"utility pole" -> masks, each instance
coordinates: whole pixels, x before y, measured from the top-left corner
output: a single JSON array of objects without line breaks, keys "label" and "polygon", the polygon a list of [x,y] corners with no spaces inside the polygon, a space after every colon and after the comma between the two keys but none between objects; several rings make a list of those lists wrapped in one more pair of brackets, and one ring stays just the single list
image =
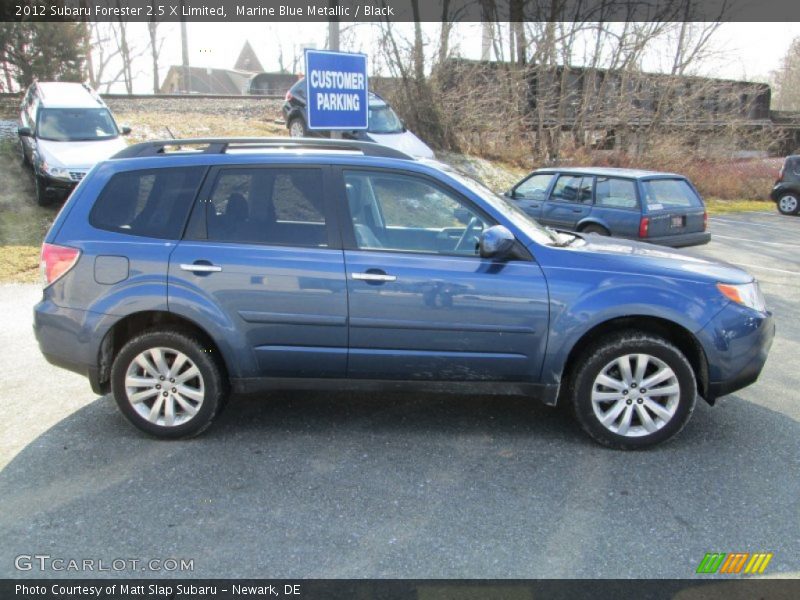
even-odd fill
[{"label": "utility pole", "polygon": [[[335,51],[340,51],[340,25],[338,16],[336,14],[336,10],[338,6],[338,0],[328,0],[328,4],[331,11],[331,16],[329,17],[328,30],[328,50]],[[331,138],[336,139],[342,139],[342,131],[331,131]]]},{"label": "utility pole", "polygon": [[180,0],[181,12],[181,34],[182,56],[182,93],[189,93],[190,80],[188,44],[187,27],[185,17],[183,17],[184,11],[184,0]]}]

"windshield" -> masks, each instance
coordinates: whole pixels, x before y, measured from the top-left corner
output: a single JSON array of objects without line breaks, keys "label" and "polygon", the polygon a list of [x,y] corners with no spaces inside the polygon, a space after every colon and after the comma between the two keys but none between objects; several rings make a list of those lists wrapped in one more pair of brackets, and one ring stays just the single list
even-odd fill
[{"label": "windshield", "polygon": [[37,135],[40,139],[56,141],[81,141],[117,138],[118,129],[108,109],[104,108],[57,109],[51,108],[41,110],[39,114]]},{"label": "windshield", "polygon": [[534,241],[543,245],[561,245],[565,243],[556,232],[544,227],[508,199],[496,194],[483,184],[469,176],[453,170],[447,169],[449,174],[478,195],[485,201],[503,214],[517,227],[523,231]]},{"label": "windshield", "polygon": [[394,111],[387,105],[369,106],[368,125],[368,130],[370,133],[383,134],[400,133],[404,130],[402,122]]}]

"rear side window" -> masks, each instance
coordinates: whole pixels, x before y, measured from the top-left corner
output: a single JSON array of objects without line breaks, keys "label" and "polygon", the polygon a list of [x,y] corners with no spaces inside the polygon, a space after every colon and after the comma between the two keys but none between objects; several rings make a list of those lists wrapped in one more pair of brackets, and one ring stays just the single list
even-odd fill
[{"label": "rear side window", "polygon": [[634,209],[638,207],[635,182],[624,179],[605,177],[597,177],[595,191],[596,205],[601,207]]},{"label": "rear side window", "polygon": [[208,239],[215,241],[321,247],[326,247],[328,239],[324,209],[322,174],[319,169],[305,168],[233,168],[221,170],[214,184],[206,214]]},{"label": "rear side window", "polygon": [[680,179],[659,179],[642,182],[646,204],[649,210],[654,211],[673,208],[685,208],[702,207],[702,202],[687,181]]},{"label": "rear side window", "polygon": [[90,214],[90,224],[97,228],[131,235],[164,239],[177,239],[181,237],[183,227],[203,177],[206,167],[188,167],[132,171],[116,174],[109,181],[98,198]]},{"label": "rear side window", "polygon": [[588,176],[561,175],[557,181],[550,196],[551,200],[565,201],[579,203],[591,203],[593,178]]}]

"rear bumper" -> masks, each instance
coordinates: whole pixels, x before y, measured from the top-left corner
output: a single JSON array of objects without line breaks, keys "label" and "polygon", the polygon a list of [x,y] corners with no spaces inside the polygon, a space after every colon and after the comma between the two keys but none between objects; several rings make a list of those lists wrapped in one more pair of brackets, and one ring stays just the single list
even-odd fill
[{"label": "rear bumper", "polygon": [[675,235],[646,238],[640,240],[640,241],[677,248],[678,247],[683,247],[701,245],[707,244],[711,238],[710,232],[697,232],[695,233],[688,233]]},{"label": "rear bumper", "polygon": [[706,400],[713,402],[716,398],[729,394],[752,384],[757,380],[763,368],[773,341],[776,329],[774,319],[771,313],[764,314],[730,303],[699,333],[699,337],[705,348],[709,367],[709,382]]},{"label": "rear bumper", "polygon": [[42,354],[49,363],[88,377],[93,391],[98,394],[106,393],[101,389],[98,367],[99,344],[108,328],[106,315],[57,306],[48,299],[44,299],[34,307],[34,316],[33,329]]}]

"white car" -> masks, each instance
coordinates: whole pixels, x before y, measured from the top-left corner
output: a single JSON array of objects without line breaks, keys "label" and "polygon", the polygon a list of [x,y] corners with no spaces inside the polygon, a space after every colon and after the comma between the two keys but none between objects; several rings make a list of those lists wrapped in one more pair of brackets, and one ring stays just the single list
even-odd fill
[{"label": "white car", "polygon": [[[408,129],[390,105],[377,94],[369,92],[368,127],[365,131],[343,131],[342,138],[374,142],[403,152],[417,158],[434,159],[434,151]],[[327,131],[310,131],[307,126],[307,109],[305,80],[301,79],[287,91],[282,111],[290,136],[297,137],[321,136],[326,137],[331,133]]]},{"label": "white car", "polygon": [[61,82],[35,82],[28,89],[21,104],[18,131],[22,161],[33,169],[37,200],[40,205],[47,205],[57,199],[63,199],[96,163],[114,155],[127,145],[121,137],[130,133],[130,128],[118,126],[106,105],[96,92],[85,84]]}]

